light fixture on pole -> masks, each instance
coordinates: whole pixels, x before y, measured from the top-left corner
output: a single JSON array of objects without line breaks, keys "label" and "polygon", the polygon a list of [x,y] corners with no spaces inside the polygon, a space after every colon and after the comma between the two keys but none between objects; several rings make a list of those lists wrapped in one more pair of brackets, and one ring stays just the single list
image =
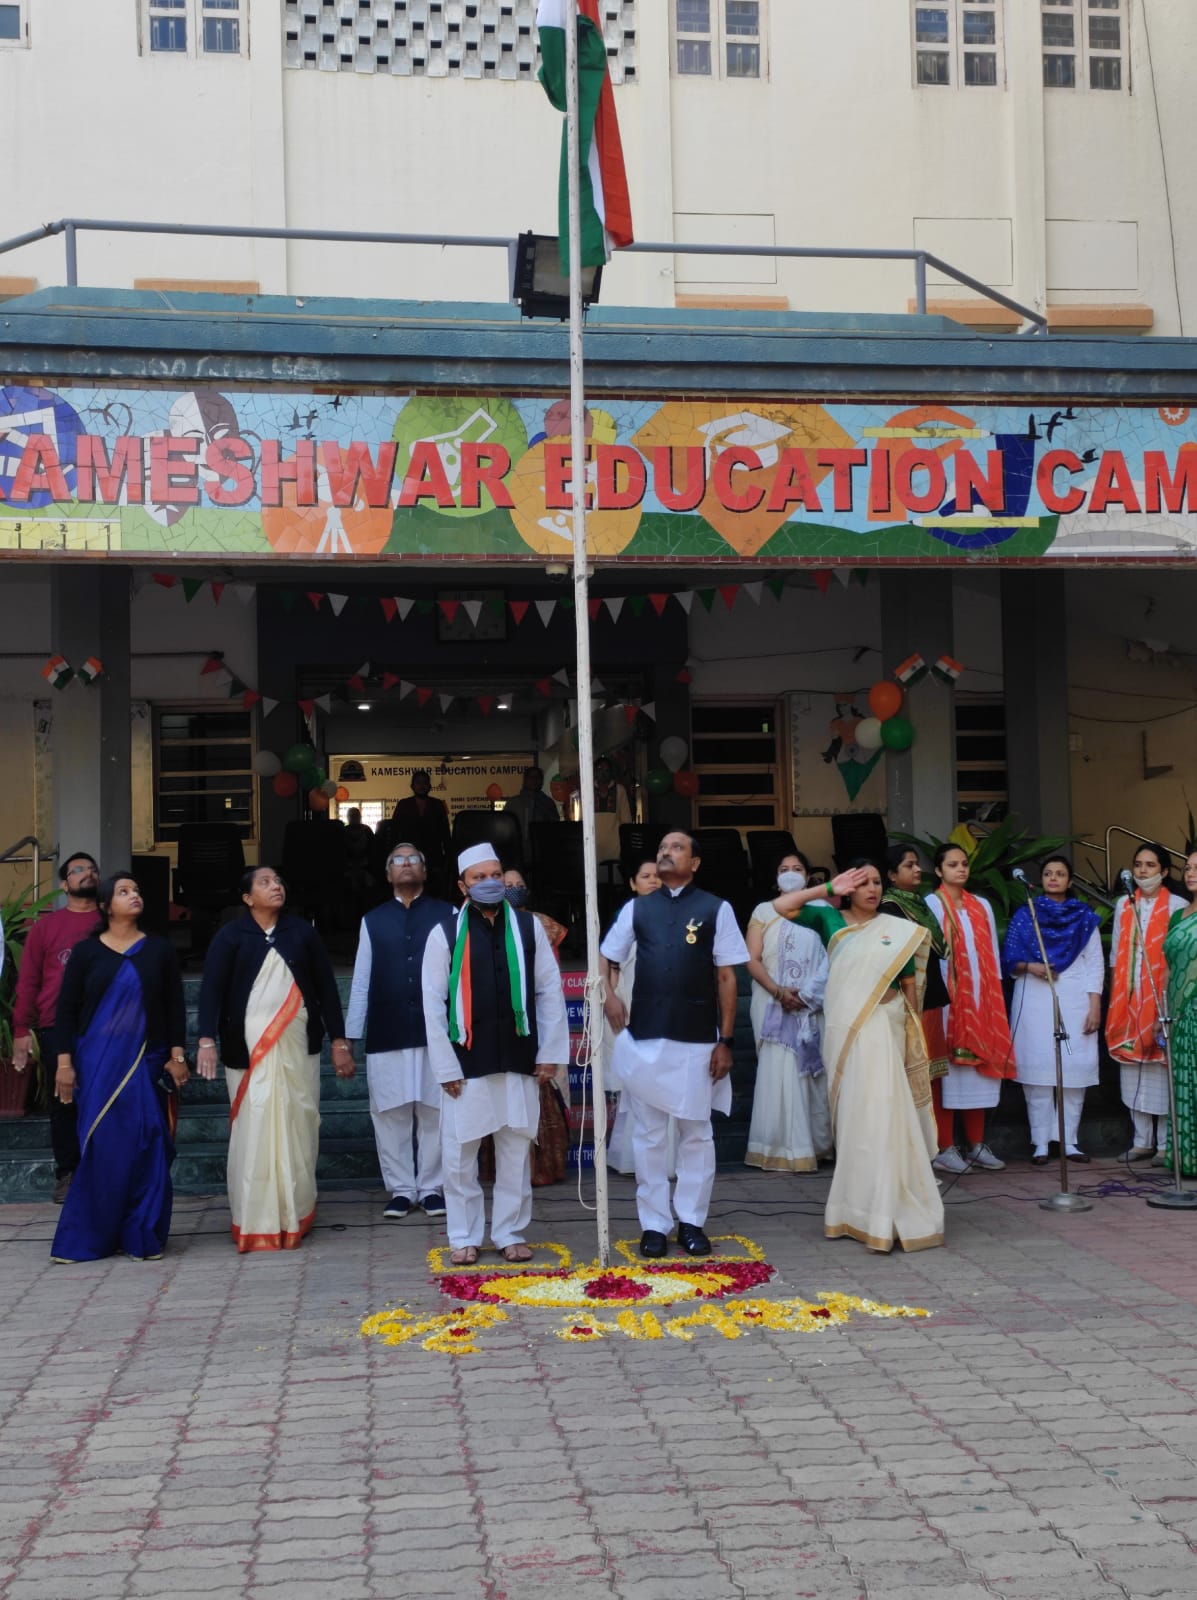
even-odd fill
[{"label": "light fixture on pole", "polygon": [[[560,243],[558,237],[525,232],[518,236],[513,272],[512,299],[520,305],[522,316],[551,318],[564,321],[570,317],[570,281],[561,271]],[[581,267],[581,295],[583,308],[598,302],[603,268],[599,265]]]}]

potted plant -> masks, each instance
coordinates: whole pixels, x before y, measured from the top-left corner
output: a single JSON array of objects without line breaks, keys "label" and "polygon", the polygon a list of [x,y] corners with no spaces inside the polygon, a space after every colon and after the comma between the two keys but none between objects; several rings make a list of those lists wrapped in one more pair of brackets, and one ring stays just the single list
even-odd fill
[{"label": "potted plant", "polygon": [[3,921],[4,958],[0,978],[0,1119],[24,1116],[31,1098],[35,1104],[47,1104],[49,1087],[43,1063],[36,1059],[33,1075],[17,1073],[12,1065],[13,1043],[13,1007],[17,976],[26,937],[33,921],[43,912],[52,908],[58,897],[56,888],[36,899],[30,886],[0,904],[0,917]]}]

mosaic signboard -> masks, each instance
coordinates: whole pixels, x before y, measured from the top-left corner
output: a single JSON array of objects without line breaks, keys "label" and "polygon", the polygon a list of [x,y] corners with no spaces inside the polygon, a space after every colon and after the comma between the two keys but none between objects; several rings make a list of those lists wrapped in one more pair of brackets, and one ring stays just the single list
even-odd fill
[{"label": "mosaic signboard", "polygon": [[[1186,408],[753,402],[742,398],[601,400],[587,412],[588,538],[596,561],[749,561],[772,567],[794,563],[1191,557],[1197,548],[1197,423]],[[495,561],[566,559],[570,552],[568,407],[559,397],[423,394],[12,386],[0,388],[0,552],[66,556],[329,559],[334,562],[479,558]]]}]

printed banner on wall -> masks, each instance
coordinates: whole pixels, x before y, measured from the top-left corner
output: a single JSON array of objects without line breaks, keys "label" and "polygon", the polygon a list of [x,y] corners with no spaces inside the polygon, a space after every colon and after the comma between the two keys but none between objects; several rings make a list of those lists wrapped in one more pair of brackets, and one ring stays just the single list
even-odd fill
[{"label": "printed banner on wall", "polygon": [[851,812],[884,812],[886,804],[884,749],[864,750],[855,740],[855,729],[869,714],[866,691],[844,691],[840,693],[789,693],[791,769],[794,817],[834,816]]},{"label": "printed banner on wall", "polygon": [[331,775],[351,793],[344,806],[360,805],[367,801],[382,803],[384,816],[390,816],[399,801],[411,796],[411,774],[419,769],[430,773],[432,794],[446,804],[451,822],[461,810],[489,810],[486,790],[496,783],[508,798],[521,791],[523,772],[536,757],[530,753],[489,754],[447,758],[443,755],[333,755],[329,757]]},{"label": "printed banner on wall", "polygon": [[[966,558],[1010,561],[1192,556],[1197,548],[1197,426],[1187,408],[786,403],[737,399],[603,400],[587,413],[588,542],[596,560],[866,563]],[[571,551],[569,405],[559,398],[445,394],[309,393],[165,388],[0,386],[0,551],[66,556],[271,558],[561,560]]]}]

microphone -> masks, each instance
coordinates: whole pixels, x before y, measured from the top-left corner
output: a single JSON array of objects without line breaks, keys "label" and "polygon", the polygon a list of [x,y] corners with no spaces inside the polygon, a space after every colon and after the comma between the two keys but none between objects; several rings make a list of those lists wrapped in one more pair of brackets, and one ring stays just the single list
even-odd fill
[{"label": "microphone", "polygon": [[1119,878],[1125,893],[1129,896],[1133,895],[1135,891],[1135,886],[1131,870],[1123,868],[1119,874]]},{"label": "microphone", "polygon": [[1020,866],[1015,866],[1012,870],[1012,878],[1025,887],[1030,887],[1029,879],[1024,869]]}]

